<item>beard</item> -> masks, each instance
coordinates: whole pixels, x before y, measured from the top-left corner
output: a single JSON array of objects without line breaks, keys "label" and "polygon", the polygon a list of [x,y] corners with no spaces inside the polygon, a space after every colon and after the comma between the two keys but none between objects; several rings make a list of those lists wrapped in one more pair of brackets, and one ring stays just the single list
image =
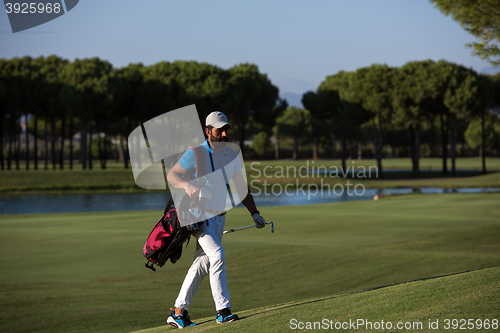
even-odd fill
[{"label": "beard", "polygon": [[228,141],[227,135],[226,137],[218,137],[211,135],[210,136],[210,141],[213,143],[224,143]]},{"label": "beard", "polygon": [[227,142],[227,137],[218,137],[211,135],[210,136],[210,143],[214,150],[218,151],[219,153],[224,148]]}]

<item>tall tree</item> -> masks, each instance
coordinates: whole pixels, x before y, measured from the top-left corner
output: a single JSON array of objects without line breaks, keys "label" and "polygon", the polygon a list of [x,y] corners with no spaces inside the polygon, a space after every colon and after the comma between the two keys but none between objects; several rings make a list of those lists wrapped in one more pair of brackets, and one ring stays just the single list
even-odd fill
[{"label": "tall tree", "polygon": [[[35,88],[34,77],[36,74],[32,67],[32,57],[16,58],[0,62],[0,76],[7,89],[2,106],[3,112],[2,119],[6,118],[6,122],[9,133],[8,135],[9,139],[7,162],[7,168],[11,170],[12,158],[15,158],[16,169],[19,169],[21,140],[20,133],[20,120],[23,115],[27,120],[29,113],[33,107],[32,100],[24,96],[34,94]],[[29,137],[26,135],[26,168],[29,169]]]},{"label": "tall tree", "polygon": [[263,131],[267,133],[272,133],[275,141],[275,159],[279,159],[279,136],[278,129],[275,125],[276,119],[283,114],[284,111],[288,109],[288,103],[286,99],[278,98],[275,105],[270,112],[261,112],[255,115],[255,119],[259,122],[255,125],[259,125],[260,131]]},{"label": "tall tree", "polygon": [[229,69],[229,76],[226,89],[224,93],[224,101],[222,105],[230,117],[232,123],[236,124],[238,131],[238,140],[243,154],[244,152],[244,142],[247,138],[247,134],[245,130],[251,116],[255,119],[266,119],[269,114],[274,114],[278,99],[278,88],[273,85],[266,75],[260,73],[257,66],[253,64],[240,64]]},{"label": "tall tree", "polygon": [[[40,99],[47,98],[46,103],[45,116],[47,121],[50,121],[51,133],[51,158],[54,171],[59,163],[59,169],[63,169],[64,153],[65,131],[66,119],[68,114],[68,110],[64,108],[62,103],[61,94],[63,83],[61,79],[61,74],[68,61],[54,55],[48,56],[50,57],[37,59],[39,62],[40,72],[45,81],[45,87],[44,91],[47,95],[40,95]],[[56,125],[58,120],[61,120],[61,126],[59,131]],[[60,146],[58,151],[56,144],[59,137],[60,139]]]},{"label": "tall tree", "polygon": [[310,129],[310,111],[293,106],[288,109],[280,116],[276,119],[276,124],[278,128],[278,132],[287,137],[291,138],[293,141],[293,159],[297,161],[298,155],[298,149],[301,141]]},{"label": "tall tree", "polygon": [[454,76],[454,80],[450,82],[444,97],[444,105],[449,109],[451,118],[450,136],[451,142],[452,175],[456,175],[456,146],[458,126],[458,121],[463,121],[472,118],[476,116],[483,117],[487,107],[490,103],[492,99],[491,88],[490,82],[485,77],[479,76],[472,70],[461,66],[457,66]]},{"label": "tall tree", "polygon": [[[38,123],[41,118],[45,125],[45,137],[47,141],[50,132],[51,140],[51,158],[54,170],[56,167],[56,142],[58,135],[56,128],[56,123],[58,119],[65,119],[66,113],[61,102],[61,95],[62,83],[60,78],[60,74],[64,66],[68,64],[68,61],[57,56],[53,55],[46,57],[42,56],[34,59],[33,63],[38,72],[37,89],[36,93],[31,96],[36,101],[36,105],[33,109],[34,122],[33,123],[33,130],[34,140],[37,148],[38,134]],[[59,163],[61,167],[64,156],[62,147],[61,145],[59,153]],[[48,143],[46,140],[46,167],[47,169]],[[51,130],[47,131],[47,124],[50,124]],[[36,157],[35,162],[35,167],[37,167],[38,160]],[[64,136],[61,136],[62,145],[64,142]],[[61,131],[65,131],[63,125]]]},{"label": "tall tree", "polygon": [[134,121],[146,121],[153,117],[186,105],[180,105],[177,97],[184,94],[176,82],[176,78],[179,73],[179,69],[171,63],[167,62],[160,62],[144,68],[142,72],[143,74],[143,83],[140,92],[139,91],[143,104],[143,112],[136,112]]},{"label": "tall tree", "polygon": [[269,135],[265,132],[259,132],[254,138],[252,145],[252,147],[257,155],[260,156],[264,157],[267,153],[269,149],[270,145]]},{"label": "tall tree", "polygon": [[491,77],[484,75],[475,75],[476,81],[476,86],[473,91],[474,95],[473,100],[473,115],[481,119],[481,148],[482,170],[483,174],[486,174],[486,159],[487,149],[486,151],[487,140],[486,136],[488,131],[487,126],[494,123],[497,117],[490,111],[494,106],[495,101],[494,96],[496,86]]},{"label": "tall tree", "polygon": [[[3,171],[5,167],[4,162],[3,143],[4,123],[4,119],[5,115],[3,109],[3,107],[1,111],[0,109],[0,167]],[[5,81],[5,80],[0,74],[0,104],[5,106],[4,101],[5,100],[7,93],[7,89]],[[3,67],[3,62],[5,61],[4,59],[0,59],[0,68]]]},{"label": "tall tree", "polygon": [[394,72],[389,66],[385,65],[374,64],[373,66],[357,69],[351,77],[351,87],[354,101],[361,104],[362,108],[370,112],[369,117],[373,127],[373,137],[376,159],[380,177],[383,178],[382,159],[382,148],[383,144],[382,127],[382,123],[390,123],[393,111],[392,99]]},{"label": "tall tree", "polygon": [[178,91],[175,97],[179,107],[192,104],[196,104],[200,117],[201,122],[205,120],[205,116],[214,110],[220,109],[226,82],[228,78],[228,72],[219,67],[205,63],[200,63],[193,61],[175,61],[172,65],[176,73],[175,80]]},{"label": "tall tree", "polygon": [[442,172],[445,176],[448,172],[447,162],[448,156],[448,144],[450,133],[450,111],[444,104],[444,97],[450,86],[456,84],[457,80],[456,79],[457,65],[444,60],[441,60],[436,63],[436,71],[435,77],[437,78],[436,83],[436,87],[438,95],[435,108],[430,111],[435,113],[439,118],[441,139],[442,161]]},{"label": "tall tree", "polygon": [[499,47],[500,39],[500,4],[495,0],[431,0],[438,9],[446,16],[451,15],[453,19],[459,23],[463,28],[479,40],[466,46],[473,48],[473,53],[483,59],[487,59],[492,65],[496,66],[500,65],[500,51]]},{"label": "tall tree", "polygon": [[118,137],[120,148],[123,153],[123,160],[125,170],[129,167],[128,162],[130,158],[128,149],[128,145],[124,145],[123,138],[127,138],[133,129],[132,127],[133,119],[135,120],[141,107],[142,100],[141,95],[143,83],[143,75],[144,67],[141,62],[137,64],[130,64],[127,66],[115,70],[112,82],[112,87],[115,100],[114,110],[120,121],[117,127],[119,130]]},{"label": "tall tree", "polygon": [[394,114],[393,118],[396,124],[400,124],[405,126],[409,129],[411,145],[410,146],[413,176],[419,177],[420,140],[421,124],[425,118],[431,116],[431,110],[436,108],[437,99],[439,95],[436,89],[437,83],[437,78],[435,74],[435,63],[429,59],[424,61],[419,61],[409,62],[403,66],[397,69],[394,82],[395,92],[393,100]]},{"label": "tall tree", "polygon": [[500,133],[496,131],[495,126],[497,120],[496,116],[490,113],[486,113],[485,118],[485,122],[484,126],[481,118],[476,118],[469,122],[468,126],[464,134],[465,139],[469,147],[474,149],[478,148],[480,157],[483,158],[483,155],[485,155],[485,149],[493,147],[495,142],[500,142]]},{"label": "tall tree", "polygon": [[313,142],[313,159],[318,159],[318,145],[321,140],[326,137],[329,137],[331,133],[332,121],[333,114],[336,112],[337,105],[334,103],[338,102],[338,93],[331,96],[333,92],[327,91],[319,91],[321,92],[307,91],[302,97],[302,103],[306,109],[310,111],[311,115],[311,126],[312,130],[309,132]]},{"label": "tall tree", "polygon": [[342,168],[346,171],[347,147],[347,140],[356,138],[360,125],[367,119],[367,111],[362,108],[355,95],[351,82],[352,72],[347,72],[341,71],[334,75],[327,76],[318,88],[318,93],[326,95],[326,99],[322,99],[327,103],[327,109],[332,111],[332,131],[341,142],[342,152]]},{"label": "tall tree", "polygon": [[[80,151],[83,169],[87,168],[87,160],[89,163],[89,168],[92,168],[91,160],[86,159],[90,157],[92,130],[91,125],[97,112],[101,111],[109,105],[110,94],[109,79],[109,75],[112,69],[111,64],[98,58],[93,58],[89,59],[77,59],[63,67],[61,74],[61,79],[64,84],[61,94],[61,98],[65,108],[73,110],[75,114],[80,120],[80,129],[81,133],[80,146]],[[89,146],[87,146],[87,135],[89,138]]]},{"label": "tall tree", "polygon": [[3,107],[0,110],[0,162],[1,170],[5,169],[4,153],[3,149],[4,143],[4,132],[5,128],[4,127],[6,123],[7,117],[7,107],[9,100],[9,89],[8,91],[9,78],[7,75],[6,69],[8,64],[8,60],[4,59],[0,59],[0,103]]}]

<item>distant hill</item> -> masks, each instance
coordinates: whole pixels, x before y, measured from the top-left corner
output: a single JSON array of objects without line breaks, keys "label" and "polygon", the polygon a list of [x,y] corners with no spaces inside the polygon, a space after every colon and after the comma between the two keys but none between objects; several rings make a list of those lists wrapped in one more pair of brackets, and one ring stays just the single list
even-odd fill
[{"label": "distant hill", "polygon": [[290,92],[283,92],[285,93],[280,93],[280,97],[286,99],[288,103],[289,106],[294,106],[298,107],[303,108],[302,101],[301,103],[302,95],[302,94]]},{"label": "distant hill", "polygon": [[276,82],[276,83],[280,90],[280,97],[285,98],[290,106],[294,106],[298,107],[303,108],[301,100],[303,94],[307,91],[315,90],[315,85],[309,82],[302,79],[296,78],[288,78]]},{"label": "distant hill", "polygon": [[499,68],[491,67],[485,67],[480,70],[480,73],[488,74],[490,75],[494,75],[500,72],[500,70]]}]

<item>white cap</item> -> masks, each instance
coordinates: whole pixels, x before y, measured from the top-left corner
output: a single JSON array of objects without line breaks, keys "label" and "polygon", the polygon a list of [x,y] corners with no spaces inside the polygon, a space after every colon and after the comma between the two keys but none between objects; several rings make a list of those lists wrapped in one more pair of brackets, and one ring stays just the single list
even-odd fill
[{"label": "white cap", "polygon": [[227,118],[225,114],[219,111],[214,111],[207,116],[206,121],[206,126],[210,125],[216,128],[221,128],[226,125],[229,125],[229,127],[233,127],[228,123]]}]

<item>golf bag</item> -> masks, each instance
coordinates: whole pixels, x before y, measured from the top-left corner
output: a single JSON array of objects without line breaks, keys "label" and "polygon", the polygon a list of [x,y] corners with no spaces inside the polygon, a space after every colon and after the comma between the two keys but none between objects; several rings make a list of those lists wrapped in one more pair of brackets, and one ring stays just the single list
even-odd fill
[{"label": "golf bag", "polygon": [[[169,260],[173,263],[177,262],[181,258],[183,244],[187,241],[186,248],[189,243],[189,239],[194,233],[193,228],[181,227],[179,219],[179,213],[184,217],[189,213],[190,206],[194,201],[185,193],[177,207],[176,207],[172,198],[168,202],[162,218],[158,221],[148,237],[146,242],[143,247],[143,253],[148,261],[144,266],[156,272],[154,265],[161,267]],[[200,178],[204,175],[205,164],[203,148],[200,146],[195,147],[188,147],[194,151],[196,160],[196,169],[197,177]],[[189,177],[194,179],[194,173]]]}]

